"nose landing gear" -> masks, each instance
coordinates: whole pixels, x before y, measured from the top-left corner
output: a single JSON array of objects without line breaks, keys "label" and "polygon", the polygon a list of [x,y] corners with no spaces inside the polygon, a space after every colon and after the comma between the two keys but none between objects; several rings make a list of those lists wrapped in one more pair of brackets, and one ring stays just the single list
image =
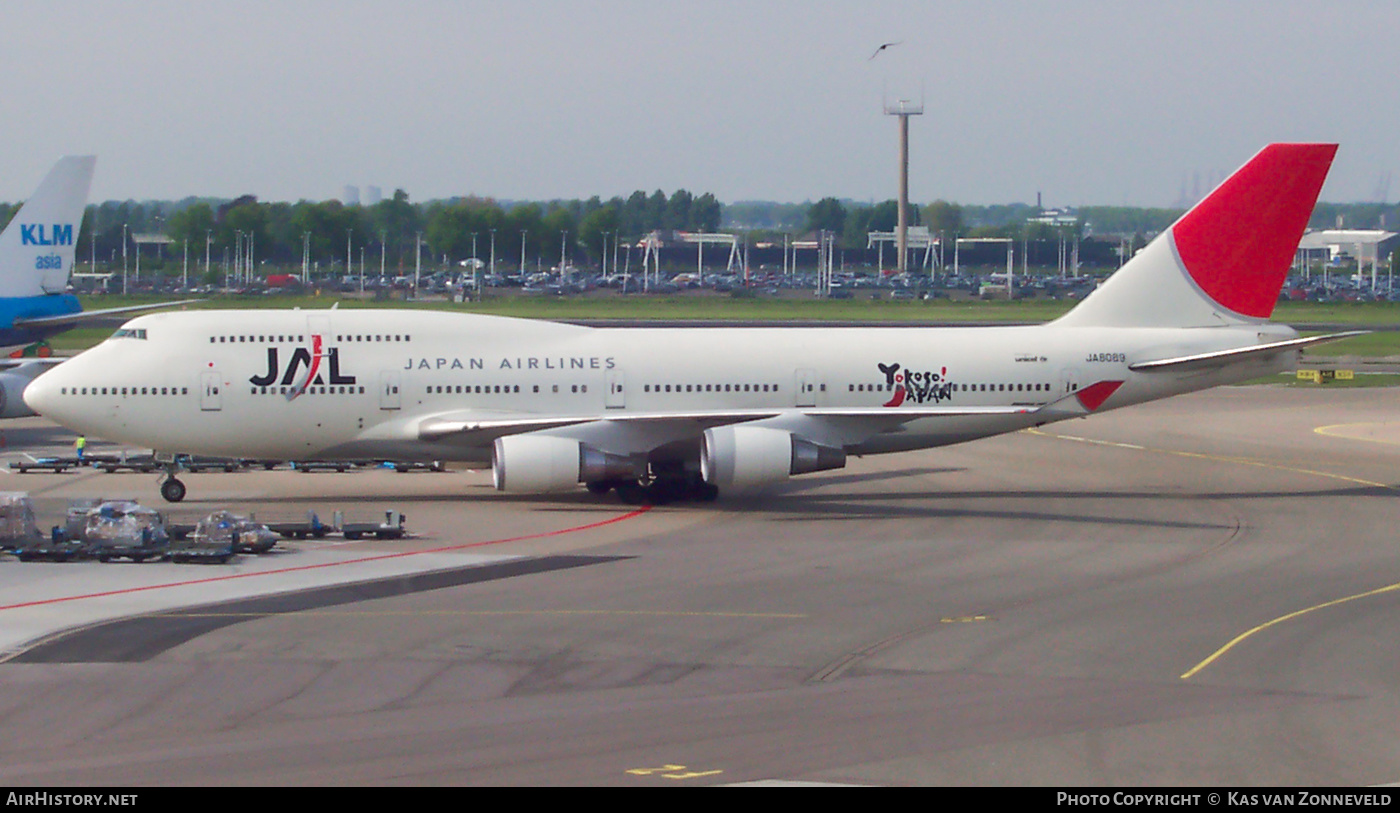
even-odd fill
[{"label": "nose landing gear", "polygon": [[186,487],[183,482],[172,475],[162,481],[159,488],[161,496],[168,502],[174,503],[182,501],[186,495]]},{"label": "nose landing gear", "polygon": [[184,469],[178,456],[173,456],[168,460],[163,462],[165,473],[159,487],[160,494],[165,501],[174,503],[182,501],[186,495],[186,485],[175,476]]}]

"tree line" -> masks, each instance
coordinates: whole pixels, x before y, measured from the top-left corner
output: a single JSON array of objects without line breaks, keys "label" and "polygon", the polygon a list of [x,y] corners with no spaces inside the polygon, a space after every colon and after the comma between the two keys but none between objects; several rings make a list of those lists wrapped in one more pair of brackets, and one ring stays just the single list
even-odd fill
[{"label": "tree line", "polygon": [[[412,268],[420,245],[425,261],[455,263],[473,256],[487,260],[493,248],[499,263],[524,255],[530,263],[558,264],[562,256],[573,262],[597,256],[620,240],[635,239],[653,230],[718,231],[723,208],[711,192],[697,195],[683,189],[670,193],[637,191],[625,198],[512,203],[473,197],[414,204],[401,188],[389,198],[369,206],[345,205],[339,201],[262,202],[249,195],[230,201],[190,198],[175,202],[108,202],[86,208],[77,243],[78,261],[119,266],[134,249],[134,235],[159,234],[171,239],[164,256],[222,263],[231,253],[251,251],[255,261],[286,265],[299,265],[304,255],[324,267],[342,267],[347,259],[375,267],[381,255],[395,269]],[[0,227],[9,222],[21,204],[0,204]]]},{"label": "tree line", "polygon": [[[87,207],[78,242],[78,260],[120,266],[124,251],[134,251],[133,234],[163,234],[173,241],[164,252],[166,259],[188,256],[195,265],[208,256],[214,264],[250,248],[256,261],[299,266],[304,252],[321,268],[342,268],[347,258],[375,267],[381,254],[393,270],[412,269],[419,245],[426,264],[455,263],[473,256],[489,261],[493,248],[498,266],[513,267],[524,253],[526,263],[558,264],[562,258],[590,265],[619,241],[634,241],[654,229],[713,232],[723,229],[744,232],[752,242],[782,242],[784,236],[829,231],[843,248],[864,249],[869,231],[893,231],[899,208],[894,199],[866,205],[832,197],[803,204],[756,202],[721,205],[712,193],[637,191],[625,198],[512,202],[474,197],[413,203],[402,189],[374,205],[345,205],[338,201],[261,202],[251,195],[228,201],[203,198],[153,202],[111,201]],[[1047,240],[1084,235],[1086,227],[1098,234],[1135,235],[1137,244],[1171,225],[1181,210],[1139,207],[1082,207],[1071,229],[1027,222],[1040,211],[1027,203],[973,207],[940,200],[921,206],[910,205],[907,221],[946,236],[989,237]],[[1311,221],[1314,228],[1373,228],[1400,225],[1400,205],[1319,203]],[[8,222],[21,204],[0,204],[0,226]]]}]

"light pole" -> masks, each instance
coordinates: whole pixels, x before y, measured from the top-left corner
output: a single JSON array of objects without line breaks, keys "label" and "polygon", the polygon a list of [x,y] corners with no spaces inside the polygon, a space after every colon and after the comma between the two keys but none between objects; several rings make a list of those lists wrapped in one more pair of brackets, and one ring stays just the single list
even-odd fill
[{"label": "light pole", "polygon": [[[353,275],[353,265],[352,238],[353,228],[347,228],[347,251],[346,274],[348,277]],[[363,284],[361,280],[360,290],[363,294]]]},{"label": "light pole", "polygon": [[418,298],[421,270],[421,248],[423,231],[416,232],[415,255],[414,299]]},{"label": "light pole", "polygon": [[472,232],[472,260],[471,264],[473,279],[473,287],[478,300],[480,295],[478,276],[478,272],[479,260],[477,254],[477,241],[478,233]]},{"label": "light pole", "polygon": [[561,281],[571,281],[571,277],[567,274],[566,267],[566,256],[567,230],[561,231],[561,257],[559,267]]}]

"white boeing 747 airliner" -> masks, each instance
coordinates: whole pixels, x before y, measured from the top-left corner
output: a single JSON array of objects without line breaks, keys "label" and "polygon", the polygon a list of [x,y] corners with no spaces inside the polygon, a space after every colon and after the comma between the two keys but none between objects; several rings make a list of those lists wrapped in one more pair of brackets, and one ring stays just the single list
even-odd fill
[{"label": "white boeing 747 airliner", "polygon": [[[713,499],[721,490],[754,490],[798,474],[844,467],[847,456],[922,449],[990,436],[1287,370],[1304,346],[1353,334],[1306,338],[1268,320],[1335,153],[1336,145],[1278,144],[1265,148],[1065,316],[1041,326],[954,328],[601,328],[447,312],[364,310],[262,310],[161,313],[134,318],[103,343],[36,379],[24,396],[33,409],[74,430],[171,454],[184,453],[279,459],[361,458],[490,462],[496,487],[507,492],[616,489],[625,502]],[[172,463],[160,492],[173,502],[186,494]]]}]

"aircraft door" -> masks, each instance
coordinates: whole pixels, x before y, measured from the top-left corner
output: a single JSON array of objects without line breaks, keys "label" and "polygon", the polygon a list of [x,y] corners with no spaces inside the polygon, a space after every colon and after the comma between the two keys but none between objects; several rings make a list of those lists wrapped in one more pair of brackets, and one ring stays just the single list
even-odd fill
[{"label": "aircraft door", "polygon": [[795,376],[796,396],[795,407],[811,407],[816,405],[816,395],[820,386],[818,371],[811,369],[798,369]]},{"label": "aircraft door", "polygon": [[1080,384],[1079,370],[1075,368],[1066,368],[1061,371],[1060,378],[1060,382],[1059,397],[1063,397],[1078,391]]},{"label": "aircraft door", "polygon": [[381,410],[396,410],[401,408],[400,378],[398,371],[381,371],[379,381],[379,401]]},{"label": "aircraft door", "polygon": [[221,411],[221,377],[219,372],[215,370],[208,370],[201,374],[201,386],[200,405],[202,411]]},{"label": "aircraft door", "polygon": [[609,409],[619,409],[625,407],[625,391],[624,387],[625,379],[623,371],[616,369],[606,371],[605,379],[605,407]]}]

